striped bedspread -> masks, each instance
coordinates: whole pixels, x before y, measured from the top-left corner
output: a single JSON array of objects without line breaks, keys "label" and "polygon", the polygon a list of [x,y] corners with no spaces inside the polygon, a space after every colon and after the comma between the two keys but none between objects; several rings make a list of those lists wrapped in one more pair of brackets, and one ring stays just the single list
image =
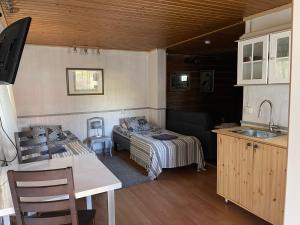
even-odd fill
[{"label": "striped bedspread", "polygon": [[[184,166],[196,163],[199,169],[197,170],[204,169],[205,164],[203,154],[203,152],[200,141],[196,138],[192,136],[187,136],[178,134],[170,131],[164,130],[153,132],[147,132],[133,133],[130,139],[130,148],[131,158],[135,161],[140,165],[147,169],[148,175],[151,179],[155,179],[161,173],[163,168],[171,168]],[[151,136],[159,134],[167,134],[176,135],[178,139],[163,141],[155,139]]]},{"label": "striped bedspread", "polygon": [[52,158],[58,158],[70,156],[75,155],[79,155],[91,153],[95,153],[89,149],[85,146],[78,140],[64,144],[63,146],[66,150],[66,152],[54,154],[53,153]]},{"label": "striped bedspread", "polygon": [[[66,131],[66,139],[59,141],[54,141],[47,143],[49,144],[48,146],[50,150],[53,147],[61,146],[67,151],[63,152],[54,154],[52,154],[52,158],[58,158],[71,156],[75,155],[90,154],[95,154],[95,153],[82,143],[75,135],[68,131]],[[41,154],[37,153],[33,153],[35,154],[27,155],[22,157],[24,161],[25,160],[33,157],[37,157]]]}]

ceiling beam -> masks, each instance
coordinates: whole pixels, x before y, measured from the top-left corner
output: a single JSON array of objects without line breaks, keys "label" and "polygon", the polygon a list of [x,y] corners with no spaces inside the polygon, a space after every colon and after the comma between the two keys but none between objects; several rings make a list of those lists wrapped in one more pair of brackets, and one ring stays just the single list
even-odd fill
[{"label": "ceiling beam", "polygon": [[240,22],[227,26],[223,27],[224,28],[217,29],[213,31],[202,34],[185,40],[183,41],[178,42],[167,46],[166,48],[169,48],[177,46],[194,40],[205,37],[206,36],[219,32],[223,30],[225,30],[239,25],[244,23],[244,21],[240,21]]}]

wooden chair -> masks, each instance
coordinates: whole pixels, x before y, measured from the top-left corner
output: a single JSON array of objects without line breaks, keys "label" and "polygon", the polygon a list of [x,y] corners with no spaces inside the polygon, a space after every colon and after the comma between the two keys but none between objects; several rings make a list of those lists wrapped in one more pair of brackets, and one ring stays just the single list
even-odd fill
[{"label": "wooden chair", "polygon": [[48,150],[47,141],[47,133],[45,129],[44,128],[40,128],[24,132],[17,132],[15,133],[15,137],[16,145],[18,153],[18,160],[20,164],[25,163],[33,162],[43,160],[50,159],[52,158],[51,154]]},{"label": "wooden chair", "polygon": [[95,210],[85,210],[77,211],[75,203],[74,185],[72,169],[71,167],[62,169],[39,171],[13,171],[11,170],[7,172],[13,203],[15,209],[17,225],[60,225],[64,224],[81,225],[89,225],[94,224]]}]

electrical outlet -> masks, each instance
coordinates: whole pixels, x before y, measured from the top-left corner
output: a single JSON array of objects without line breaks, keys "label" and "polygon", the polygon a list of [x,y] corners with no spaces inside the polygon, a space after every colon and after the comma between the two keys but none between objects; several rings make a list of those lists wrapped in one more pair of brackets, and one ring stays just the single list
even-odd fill
[{"label": "electrical outlet", "polygon": [[254,113],[254,109],[250,106],[245,106],[244,108],[244,112],[251,114]]}]

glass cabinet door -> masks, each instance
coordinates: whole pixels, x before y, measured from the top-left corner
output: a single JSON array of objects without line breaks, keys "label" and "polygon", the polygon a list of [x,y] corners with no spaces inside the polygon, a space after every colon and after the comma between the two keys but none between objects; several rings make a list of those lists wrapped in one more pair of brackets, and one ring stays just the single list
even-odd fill
[{"label": "glass cabinet door", "polygon": [[251,80],[252,68],[252,44],[247,44],[243,46],[243,76],[243,80]]},{"label": "glass cabinet door", "polygon": [[267,63],[268,49],[268,45],[269,35],[239,42],[238,53],[238,84],[262,84],[267,83]]},{"label": "glass cabinet door", "polygon": [[262,41],[260,42],[253,43],[254,48],[253,55],[253,68],[252,79],[257,80],[255,79],[261,80],[263,77],[263,43]]},{"label": "glass cabinet door", "polygon": [[291,32],[289,31],[285,31],[287,32],[283,32],[272,34],[271,33],[270,40],[270,52],[269,73],[269,83],[289,83],[290,73],[290,40]]}]

